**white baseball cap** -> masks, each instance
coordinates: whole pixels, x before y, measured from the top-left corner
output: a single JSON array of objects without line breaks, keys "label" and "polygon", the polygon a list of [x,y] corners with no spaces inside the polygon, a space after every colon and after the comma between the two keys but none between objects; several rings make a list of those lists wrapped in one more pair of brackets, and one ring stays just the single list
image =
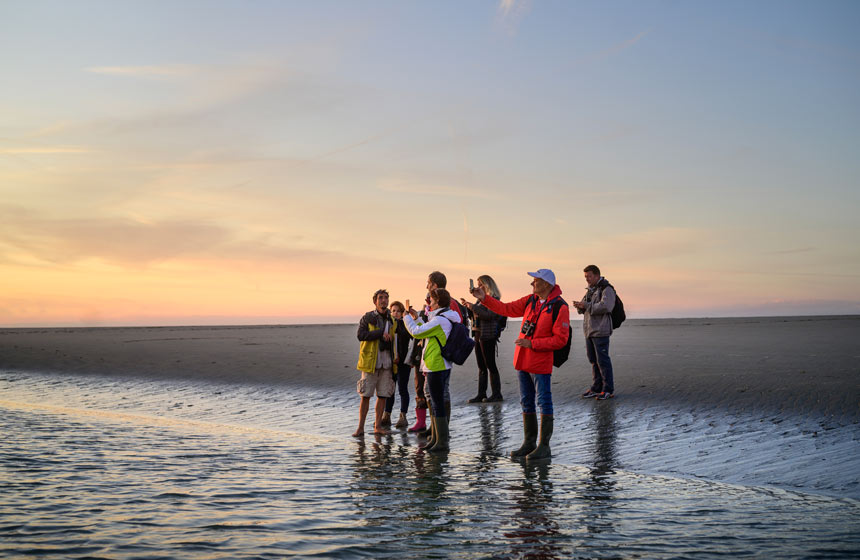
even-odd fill
[{"label": "white baseball cap", "polygon": [[552,270],[548,269],[540,269],[535,272],[528,272],[528,275],[532,277],[541,279],[545,281],[554,286],[556,284],[555,275]]}]

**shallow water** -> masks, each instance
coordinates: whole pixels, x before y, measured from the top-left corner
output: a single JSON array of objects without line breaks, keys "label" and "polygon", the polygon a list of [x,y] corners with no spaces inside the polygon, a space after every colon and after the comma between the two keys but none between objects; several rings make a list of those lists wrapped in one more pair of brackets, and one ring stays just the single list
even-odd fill
[{"label": "shallow water", "polygon": [[[559,409],[552,462],[537,466],[512,462],[503,455],[520,438],[517,405],[454,407],[452,452],[442,458],[416,450],[417,437],[401,434],[358,441],[351,439],[357,399],[350,390],[336,392],[321,388],[158,381],[132,378],[9,373],[0,377],[0,512],[0,556],[55,558],[267,558],[271,557],[658,558],[735,556],[797,558],[860,556],[860,503],[855,499],[785,490],[767,484],[767,479],[793,480],[776,459],[772,472],[753,476],[756,484],[737,484],[699,479],[708,464],[720,480],[745,479],[744,453],[726,456],[724,447],[745,441],[740,432],[756,422],[706,411],[657,411],[631,421],[623,402],[594,403]],[[803,457],[807,440],[826,453],[836,446],[856,464],[855,436],[848,425],[812,439],[801,437],[806,420],[776,427],[787,432],[779,447],[794,441]],[[648,462],[688,465],[684,477],[657,475]],[[761,420],[759,440],[774,439],[774,428]],[[669,447],[658,445],[669,426],[677,428]],[[708,428],[719,437],[704,437]]]}]

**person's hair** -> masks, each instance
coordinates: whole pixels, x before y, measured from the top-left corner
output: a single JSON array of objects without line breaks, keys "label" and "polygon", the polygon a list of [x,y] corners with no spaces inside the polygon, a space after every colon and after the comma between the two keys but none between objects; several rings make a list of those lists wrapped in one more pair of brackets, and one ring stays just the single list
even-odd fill
[{"label": "person's hair", "polygon": [[501,294],[499,289],[496,283],[492,277],[488,275],[482,275],[478,277],[478,281],[482,282],[489,290],[490,295],[496,299],[501,299]]},{"label": "person's hair", "polygon": [[379,296],[379,295],[384,294],[387,296],[389,295],[386,289],[378,289],[373,295],[373,301],[374,305],[376,303]]},{"label": "person's hair", "polygon": [[428,279],[439,288],[446,288],[447,284],[447,280],[445,274],[439,271],[435,271],[430,273]]},{"label": "person's hair", "polygon": [[600,269],[595,265],[588,265],[588,266],[584,268],[583,272],[590,272],[598,276],[601,276]]},{"label": "person's hair", "polygon": [[439,307],[450,307],[451,297],[449,293],[446,289],[441,288],[437,288],[430,291],[430,296],[438,301]]},{"label": "person's hair", "polygon": [[398,307],[401,311],[405,311],[405,307],[404,304],[399,301],[395,301],[389,305],[389,308],[393,310]]}]

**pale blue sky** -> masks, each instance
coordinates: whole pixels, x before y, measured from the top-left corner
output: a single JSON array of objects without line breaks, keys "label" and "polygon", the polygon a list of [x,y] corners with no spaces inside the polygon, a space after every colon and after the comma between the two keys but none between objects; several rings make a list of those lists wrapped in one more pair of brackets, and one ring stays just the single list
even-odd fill
[{"label": "pale blue sky", "polygon": [[[860,5],[856,2],[72,2],[7,1],[0,5],[0,253],[10,297],[0,310],[0,322],[181,321],[184,316],[288,319],[295,315],[332,317],[366,307],[362,294],[384,284],[418,298],[427,271],[442,268],[459,282],[483,273],[495,274],[509,294],[528,289],[521,273],[548,265],[578,295],[583,265],[595,262],[625,288],[633,313],[646,316],[860,312],[860,157]],[[337,308],[304,309],[293,294],[310,290],[302,278],[325,273],[326,285],[361,268]],[[214,283],[206,295],[177,311],[194,279],[236,267],[238,261],[249,267],[247,275]],[[152,280],[153,292],[86,290],[91,279],[131,274]],[[386,228],[398,232],[384,244],[367,234]],[[70,298],[76,302],[56,318],[48,311]],[[220,303],[239,292],[248,299],[225,309]],[[121,317],[110,310],[131,305],[136,310]],[[436,231],[418,226],[429,212]],[[665,285],[681,286],[670,297]]]}]

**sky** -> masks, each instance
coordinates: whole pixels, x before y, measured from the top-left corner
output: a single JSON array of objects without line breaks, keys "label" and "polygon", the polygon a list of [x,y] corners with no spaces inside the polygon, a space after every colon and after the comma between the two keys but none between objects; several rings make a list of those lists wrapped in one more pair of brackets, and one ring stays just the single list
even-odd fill
[{"label": "sky", "polygon": [[394,299],[422,300],[429,271],[444,271],[453,296],[466,297],[469,278],[492,275],[507,301],[530,293],[528,271],[551,268],[568,301],[583,296],[583,267],[596,263],[622,296],[629,318],[860,313],[860,3],[852,1],[662,2],[497,1],[449,2],[0,1],[0,327],[353,322],[372,306],[371,294],[386,287]]}]

